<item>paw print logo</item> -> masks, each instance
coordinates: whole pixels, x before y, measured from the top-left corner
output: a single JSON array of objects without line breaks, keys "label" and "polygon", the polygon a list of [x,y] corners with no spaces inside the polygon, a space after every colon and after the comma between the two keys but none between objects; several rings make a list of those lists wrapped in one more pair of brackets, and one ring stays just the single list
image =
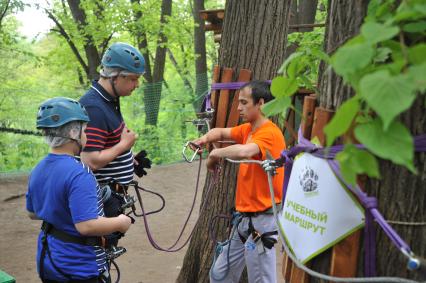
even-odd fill
[{"label": "paw print logo", "polygon": [[318,186],[318,176],[314,170],[309,167],[305,167],[305,168],[299,176],[299,180],[300,184],[305,192],[312,192],[316,190],[317,190]]}]

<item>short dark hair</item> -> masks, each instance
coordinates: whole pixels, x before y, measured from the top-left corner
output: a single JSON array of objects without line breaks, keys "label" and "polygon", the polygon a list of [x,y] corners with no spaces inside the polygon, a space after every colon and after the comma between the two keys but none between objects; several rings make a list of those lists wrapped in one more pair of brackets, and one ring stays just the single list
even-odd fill
[{"label": "short dark hair", "polygon": [[251,88],[251,94],[254,104],[256,104],[261,100],[259,99],[263,98],[265,103],[266,103],[274,99],[274,98],[271,93],[270,88],[270,83],[266,81],[255,80],[247,83],[243,85],[240,89],[241,90],[247,87]]}]

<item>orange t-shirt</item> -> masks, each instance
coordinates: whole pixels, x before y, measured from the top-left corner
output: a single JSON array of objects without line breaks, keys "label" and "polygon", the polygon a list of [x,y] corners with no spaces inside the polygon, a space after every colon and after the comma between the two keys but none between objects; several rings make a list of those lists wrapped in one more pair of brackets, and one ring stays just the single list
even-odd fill
[{"label": "orange t-shirt", "polygon": [[[268,182],[266,173],[260,165],[251,163],[249,164],[240,164],[237,181],[236,200],[236,210],[242,212],[260,212],[269,209],[272,205]],[[286,146],[282,132],[274,123],[269,120],[253,132],[251,130],[251,124],[247,123],[231,128],[231,138],[240,144],[254,143],[258,145],[260,151],[259,155],[251,158],[257,160],[263,160],[267,159],[266,154],[266,150],[270,153],[274,159],[278,158],[281,152]],[[277,169],[277,173],[273,178],[275,201],[279,203],[282,197],[282,189],[284,173],[284,168],[282,167]]]}]

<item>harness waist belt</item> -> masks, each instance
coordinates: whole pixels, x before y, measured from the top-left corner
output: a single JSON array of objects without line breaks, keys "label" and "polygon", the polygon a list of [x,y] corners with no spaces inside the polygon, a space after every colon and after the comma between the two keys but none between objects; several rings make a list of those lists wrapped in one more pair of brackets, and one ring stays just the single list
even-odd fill
[{"label": "harness waist belt", "polygon": [[[263,211],[257,212],[238,212],[244,217],[254,217],[264,214],[273,214],[273,208],[271,207]],[[278,207],[281,204],[277,204]]]},{"label": "harness waist belt", "polygon": [[45,233],[50,235],[57,239],[58,239],[64,242],[77,244],[89,246],[102,246],[102,239],[103,238],[94,236],[88,237],[81,237],[72,235],[58,229],[57,229],[51,224],[45,221],[43,221],[41,228]]}]

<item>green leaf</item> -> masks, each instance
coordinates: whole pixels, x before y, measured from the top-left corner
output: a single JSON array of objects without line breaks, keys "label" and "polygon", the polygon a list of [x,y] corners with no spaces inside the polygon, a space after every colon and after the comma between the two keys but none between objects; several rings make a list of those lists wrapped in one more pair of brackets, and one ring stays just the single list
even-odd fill
[{"label": "green leaf", "polygon": [[384,130],[386,130],[397,115],[408,109],[412,104],[416,97],[416,93],[414,91],[414,86],[408,76],[404,75],[391,76],[387,70],[382,70],[367,75],[362,78],[360,82],[360,94],[367,102],[370,107],[380,116],[383,121]]},{"label": "green leaf", "polygon": [[392,52],[390,48],[384,47],[379,47],[381,48],[377,48],[375,58],[374,56],[374,61],[377,62],[385,62],[389,57],[389,56],[391,53]]},{"label": "green leaf", "polygon": [[279,69],[278,72],[279,74],[283,74],[286,70],[287,69],[287,65],[293,60],[294,60],[299,57],[303,55],[305,53],[301,52],[294,52],[287,58]]},{"label": "green leaf", "polygon": [[[408,50],[408,58],[410,63],[415,64],[419,64],[425,62],[426,62],[426,43],[422,43],[411,47]],[[425,75],[426,77],[426,74],[424,74]]]},{"label": "green leaf", "polygon": [[399,33],[399,28],[395,26],[386,26],[386,25],[375,22],[368,22],[364,24],[363,24],[361,28],[361,33],[367,41],[368,43],[373,44],[387,40],[392,38]]},{"label": "green leaf", "polygon": [[288,78],[293,79],[297,77],[301,72],[307,68],[307,66],[308,62],[302,57],[300,57],[290,62],[289,66],[288,64],[287,72]]},{"label": "green leaf", "polygon": [[359,99],[356,97],[354,97],[346,101],[345,101],[337,111],[332,119],[326,126],[324,129],[326,136],[327,146],[331,146],[334,143],[335,139],[343,134],[348,130],[351,125],[353,120],[358,112],[360,108]]},{"label": "green leaf", "polygon": [[362,43],[364,44],[343,45],[345,46],[340,47],[332,57],[331,60],[332,65],[337,74],[341,75],[347,80],[348,76],[365,67],[370,63],[374,55],[374,49],[368,44]]},{"label": "green leaf", "polygon": [[355,136],[366,148],[374,154],[384,159],[390,160],[396,164],[404,166],[414,173],[417,172],[413,164],[414,152],[414,147],[413,138],[410,132],[402,123],[395,121],[391,123],[387,130],[384,130],[381,120],[376,118],[373,122],[359,125],[355,128]]},{"label": "green leaf", "polygon": [[267,117],[284,112],[288,109],[287,108],[291,106],[291,98],[286,96],[286,97],[277,98],[270,101],[262,106],[262,111]]},{"label": "green leaf", "polygon": [[380,178],[380,174],[377,159],[370,153],[368,151],[359,149],[352,144],[347,144],[342,152],[341,152],[336,155],[336,159],[339,163],[342,175],[346,182],[352,185],[356,185],[356,176],[359,174],[366,174],[370,177]]},{"label": "green leaf", "polygon": [[297,80],[294,78],[288,78],[280,76],[273,78],[271,85],[271,92],[274,97],[279,98],[280,98],[293,95],[297,90],[298,88]]},{"label": "green leaf", "polygon": [[411,66],[408,68],[407,75],[415,86],[415,89],[421,92],[426,92],[426,63],[422,63],[424,64]]},{"label": "green leaf", "polygon": [[410,33],[422,32],[426,30],[426,21],[420,21],[416,22],[410,23],[404,25],[402,29],[405,32],[412,32]]}]

